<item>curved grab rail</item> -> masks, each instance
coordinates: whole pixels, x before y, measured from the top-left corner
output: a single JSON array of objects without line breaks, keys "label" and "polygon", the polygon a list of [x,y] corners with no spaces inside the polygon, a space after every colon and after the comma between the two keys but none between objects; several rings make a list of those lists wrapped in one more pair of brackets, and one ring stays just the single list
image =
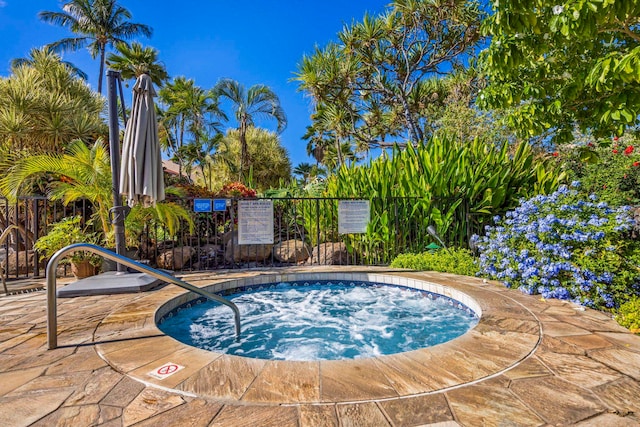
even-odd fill
[{"label": "curved grab rail", "polygon": [[76,243],[61,249],[52,256],[47,264],[46,271],[47,301],[47,328],[48,348],[53,349],[57,348],[57,326],[56,283],[56,270],[58,265],[59,259],[64,256],[79,250],[91,252],[127,266],[161,280],[176,285],[212,300],[226,305],[234,311],[236,336],[240,336],[240,315],[239,310],[234,303],[224,298],[201,289],[161,271],[135,261],[99,246],[87,243]]}]

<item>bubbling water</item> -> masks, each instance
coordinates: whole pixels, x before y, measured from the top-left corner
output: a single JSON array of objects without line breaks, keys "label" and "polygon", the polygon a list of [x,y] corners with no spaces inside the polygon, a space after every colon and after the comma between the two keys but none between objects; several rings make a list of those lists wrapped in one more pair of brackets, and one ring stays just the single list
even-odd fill
[{"label": "bubbling water", "polygon": [[282,283],[266,289],[245,291],[226,297],[237,305],[241,313],[242,331],[240,339],[236,339],[232,314],[227,307],[210,301],[182,310],[163,320],[159,326],[162,331],[187,344],[208,350],[252,358],[280,360],[329,360],[362,358],[399,353],[440,344],[463,334],[478,323],[478,319],[473,312],[456,307],[457,303],[447,298],[435,298],[431,295],[412,289],[383,285],[356,285],[352,283]]}]

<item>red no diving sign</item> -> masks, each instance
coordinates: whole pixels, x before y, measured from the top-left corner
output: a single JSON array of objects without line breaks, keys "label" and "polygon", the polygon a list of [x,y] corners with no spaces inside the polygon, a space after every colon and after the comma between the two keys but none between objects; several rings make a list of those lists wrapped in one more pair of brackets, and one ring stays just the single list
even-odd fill
[{"label": "red no diving sign", "polygon": [[155,369],[148,373],[148,375],[161,380],[166,378],[183,369],[185,367],[171,362],[169,362]]}]

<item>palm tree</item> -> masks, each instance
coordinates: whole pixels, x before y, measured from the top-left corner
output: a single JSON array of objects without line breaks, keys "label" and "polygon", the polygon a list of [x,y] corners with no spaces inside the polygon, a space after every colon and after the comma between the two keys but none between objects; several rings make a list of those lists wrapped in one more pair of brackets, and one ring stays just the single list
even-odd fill
[{"label": "palm tree", "polygon": [[196,86],[194,80],[183,77],[177,77],[160,90],[159,97],[162,103],[167,106],[160,114],[161,127],[166,138],[161,139],[165,149],[172,153],[180,168],[179,172],[182,176],[182,168],[189,165],[183,164],[194,157],[189,155],[190,149],[186,146],[192,144],[200,146],[204,136],[210,133],[217,133],[219,124],[216,118],[226,118],[220,110],[217,102],[212,93]]},{"label": "palm tree", "polygon": [[325,177],[326,171],[321,167],[305,162],[298,164],[293,170],[293,175],[298,175],[302,177],[301,182],[304,186],[314,179]]},{"label": "palm tree", "polygon": [[[331,133],[326,130],[320,128],[319,123],[315,122],[306,127],[306,132],[302,137],[303,140],[307,140],[306,151],[308,156],[310,156],[315,159],[316,165],[323,164],[324,158],[328,145],[331,144]],[[312,114],[312,120],[314,120],[314,116]]]},{"label": "palm tree", "polygon": [[220,165],[231,173],[237,173],[237,165],[234,160],[229,145],[228,141],[222,133],[217,132],[213,135],[205,135],[202,139],[202,145],[196,161],[200,168],[203,177],[195,182],[198,184],[204,186],[210,190],[214,190],[214,175],[219,175],[219,170],[218,166]]},{"label": "palm tree", "polygon": [[81,140],[76,140],[68,146],[67,151],[64,155],[54,154],[44,154],[16,159],[6,159],[12,165],[9,169],[9,174],[0,180],[0,192],[10,199],[18,198],[25,190],[24,186],[33,178],[47,173],[54,174],[56,178],[49,188],[50,195],[53,200],[63,200],[65,205],[81,198],[88,200],[96,210],[96,217],[100,220],[102,228],[106,235],[110,229],[108,210],[112,205],[111,176],[109,153],[104,144],[98,141],[90,149]]},{"label": "palm tree", "polygon": [[[88,200],[94,208],[94,219],[100,223],[103,238],[108,241],[112,235],[112,227],[109,217],[109,211],[113,204],[111,187],[112,179],[109,152],[104,143],[99,139],[91,148],[80,140],[75,140],[68,147],[64,154],[46,154],[24,157],[11,155],[0,161],[0,170],[8,169],[8,173],[0,180],[0,194],[13,201],[28,191],[28,186],[35,178],[46,176],[49,182],[48,193],[52,200],[62,200],[65,205],[80,200]],[[152,208],[145,208],[137,204],[130,213],[131,220],[138,218],[152,218],[166,224],[173,235],[181,219],[192,226],[189,214],[183,207],[171,202],[158,203]]]},{"label": "palm tree", "polygon": [[223,79],[217,83],[213,90],[218,97],[225,98],[231,101],[234,115],[238,125],[237,129],[238,131],[241,148],[239,175],[239,179],[242,183],[246,179],[250,165],[249,152],[247,144],[247,132],[250,127],[254,127],[256,120],[261,118],[274,119],[277,121],[277,133],[281,133],[286,127],[287,123],[287,119],[278,97],[269,87],[262,85],[255,85],[246,90],[244,86],[237,82],[231,79]]},{"label": "palm tree", "polygon": [[121,72],[122,78],[126,80],[138,78],[141,74],[148,74],[155,85],[160,87],[169,77],[164,64],[158,61],[158,52],[155,48],[149,47],[143,47],[140,43],[134,42],[129,45],[125,43],[117,43],[116,48],[119,54],[114,53],[110,53],[105,63],[112,69]]},{"label": "palm tree", "polygon": [[327,168],[330,171],[334,173],[340,169],[345,164],[349,165],[360,160],[358,154],[354,152],[351,142],[345,141],[338,147],[334,144],[327,146],[323,163]]},{"label": "palm tree", "polygon": [[150,38],[153,30],[147,25],[129,22],[131,14],[128,10],[117,4],[116,0],[70,0],[62,6],[63,12],[43,11],[39,13],[39,18],[45,22],[61,26],[80,36],[65,38],[47,45],[56,52],[74,51],[87,46],[92,58],[100,57],[98,92],[102,94],[102,85],[105,62],[105,57],[107,46],[120,42],[124,43],[128,40],[140,34]]},{"label": "palm tree", "polygon": [[[55,54],[50,47],[45,46],[41,48],[33,48],[30,52],[28,58],[14,58],[11,62],[11,69],[26,65],[31,66],[35,66],[37,62],[42,60],[42,59]],[[60,62],[67,67],[75,76],[84,80],[88,80],[88,75],[83,71],[72,63],[68,61],[59,60]]]}]

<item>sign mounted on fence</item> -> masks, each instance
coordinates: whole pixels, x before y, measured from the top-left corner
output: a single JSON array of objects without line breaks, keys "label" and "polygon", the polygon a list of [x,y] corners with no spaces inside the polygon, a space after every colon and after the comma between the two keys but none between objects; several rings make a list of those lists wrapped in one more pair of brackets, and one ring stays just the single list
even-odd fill
[{"label": "sign mounted on fence", "polygon": [[213,202],[213,210],[216,211],[225,211],[227,206],[227,200],[225,199],[214,199]]},{"label": "sign mounted on fence", "polygon": [[211,203],[211,199],[194,199],[194,212],[211,212],[211,207],[212,207]]},{"label": "sign mounted on fence", "polygon": [[238,242],[241,245],[254,244],[274,244],[274,237],[273,202],[270,200],[240,200],[238,203]]},{"label": "sign mounted on fence", "polygon": [[338,228],[339,234],[347,234],[366,233],[367,227],[370,220],[370,205],[369,200],[340,200],[338,203]]}]

